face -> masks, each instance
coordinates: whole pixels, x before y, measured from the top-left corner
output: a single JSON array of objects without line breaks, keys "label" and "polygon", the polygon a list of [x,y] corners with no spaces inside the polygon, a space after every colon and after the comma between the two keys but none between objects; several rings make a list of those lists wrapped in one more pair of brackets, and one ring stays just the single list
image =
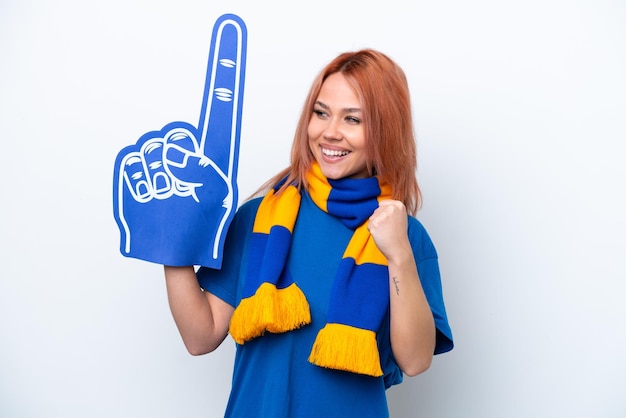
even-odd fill
[{"label": "face", "polygon": [[313,108],[313,114],[308,126],[309,146],[324,175],[329,179],[354,178],[360,178],[369,177],[367,166],[367,155],[365,147],[365,139],[364,126],[362,121],[363,111],[361,103],[356,93],[341,73],[334,73],[325,79]]}]

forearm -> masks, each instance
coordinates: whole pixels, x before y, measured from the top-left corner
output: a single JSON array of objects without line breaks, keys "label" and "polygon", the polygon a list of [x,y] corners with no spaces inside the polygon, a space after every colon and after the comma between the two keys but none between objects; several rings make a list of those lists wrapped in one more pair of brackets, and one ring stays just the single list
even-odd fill
[{"label": "forearm", "polygon": [[225,305],[222,301],[203,291],[198,284],[194,268],[190,266],[186,267],[178,267],[164,266],[169,306],[183,341],[188,351],[194,355],[204,354],[213,351],[224,339],[227,333],[227,321],[224,317],[224,306],[219,306],[220,302]]},{"label": "forearm", "polygon": [[389,262],[391,341],[394,356],[401,369],[408,375],[413,376],[423,372],[430,367],[434,351],[436,334],[433,316],[421,285],[412,252],[407,249],[395,259]]}]

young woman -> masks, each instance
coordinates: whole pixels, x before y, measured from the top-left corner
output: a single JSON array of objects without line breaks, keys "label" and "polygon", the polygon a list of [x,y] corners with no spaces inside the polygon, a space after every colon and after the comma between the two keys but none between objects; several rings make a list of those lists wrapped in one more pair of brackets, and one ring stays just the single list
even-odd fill
[{"label": "young woman", "polygon": [[402,69],[388,57],[372,49],[343,53],[327,65],[314,81],[304,105],[293,143],[290,166],[275,176],[262,189],[264,196],[251,199],[241,206],[230,227],[224,251],[223,269],[164,267],[170,307],[186,347],[195,356],[213,351],[230,334],[237,344],[231,393],[225,417],[388,417],[385,389],[401,382],[403,374],[413,376],[429,369],[433,355],[451,350],[453,344],[444,306],[436,251],[424,228],[414,216],[420,204],[420,193],[416,178],[416,151],[408,86]]}]

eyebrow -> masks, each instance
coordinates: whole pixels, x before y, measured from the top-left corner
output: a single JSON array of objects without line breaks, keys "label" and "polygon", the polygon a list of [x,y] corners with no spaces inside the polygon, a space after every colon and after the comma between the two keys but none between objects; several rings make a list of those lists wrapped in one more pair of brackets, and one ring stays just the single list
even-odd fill
[{"label": "eyebrow", "polygon": [[[359,108],[345,108],[341,110],[345,113],[357,113],[361,112],[361,109]],[[316,101],[315,104],[321,107],[326,110],[329,110],[330,108],[329,106],[320,101]]]}]

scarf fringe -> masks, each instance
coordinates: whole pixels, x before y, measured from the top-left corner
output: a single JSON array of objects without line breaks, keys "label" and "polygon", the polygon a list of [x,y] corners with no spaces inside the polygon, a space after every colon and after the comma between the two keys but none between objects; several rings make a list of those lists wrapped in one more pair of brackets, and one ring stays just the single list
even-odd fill
[{"label": "scarf fringe", "polygon": [[383,375],[380,362],[376,338],[376,334],[372,331],[336,323],[330,323],[320,330],[318,334],[309,357],[309,362],[318,366],[378,377]]},{"label": "scarf fringe", "polygon": [[240,304],[234,312],[231,318],[229,331],[234,340],[241,345],[246,342],[262,335],[267,331],[273,333],[284,333],[301,327],[311,322],[309,306],[305,296],[295,283],[283,289],[277,289],[275,285],[265,282],[257,290],[253,296],[241,300]]}]

